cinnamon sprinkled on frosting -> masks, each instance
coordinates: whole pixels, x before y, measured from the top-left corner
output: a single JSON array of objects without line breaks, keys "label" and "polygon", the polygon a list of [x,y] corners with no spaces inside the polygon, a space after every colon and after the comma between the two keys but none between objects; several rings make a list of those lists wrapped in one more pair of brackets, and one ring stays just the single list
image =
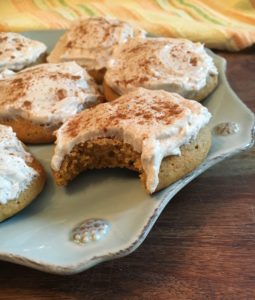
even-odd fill
[{"label": "cinnamon sprinkled on frosting", "polygon": [[59,43],[62,44],[64,49],[60,49],[58,54],[58,44],[48,58],[48,62],[69,61],[73,60],[90,70],[94,69],[98,70],[106,67],[108,61],[112,54],[113,50],[116,45],[124,43],[129,39],[135,37],[144,37],[146,33],[141,30],[133,27],[127,23],[120,20],[100,17],[93,17],[89,18],[84,18],[79,20],[73,24],[69,31],[62,36]]},{"label": "cinnamon sprinkled on frosting", "polygon": [[119,139],[131,145],[135,151],[141,153],[141,157],[143,168],[146,174],[147,181],[146,182],[147,189],[151,192],[155,191],[158,183],[158,174],[161,162],[163,158],[169,155],[180,155],[180,147],[196,137],[199,131],[210,120],[210,114],[207,109],[197,102],[191,100],[187,100],[177,94],[163,91],[153,91],[139,88],[111,102],[101,104],[82,112],[68,121],[56,132],[57,138],[55,153],[52,160],[52,167],[56,172],[61,166],[64,156],[71,152],[72,148],[77,144],[97,138],[107,137],[111,137]]},{"label": "cinnamon sprinkled on frosting", "polygon": [[33,63],[46,51],[47,47],[41,42],[29,39],[17,33],[9,32],[0,32],[0,71],[6,68],[13,70],[19,70]]},{"label": "cinnamon sprinkled on frosting", "polygon": [[133,39],[122,45],[118,46],[115,50],[111,60],[109,61],[105,78],[105,82],[116,92],[121,95],[137,87],[144,87],[150,89],[162,89],[178,93],[184,95],[186,91],[202,89],[206,84],[207,76],[211,74],[217,74],[217,70],[213,63],[212,59],[206,52],[202,44],[182,39],[160,38],[147,38],[138,40]]},{"label": "cinnamon sprinkled on frosting", "polygon": [[19,116],[30,120],[36,122],[59,124],[76,114],[85,108],[101,102],[101,97],[98,91],[98,87],[84,69],[73,62],[56,64],[46,64],[38,65],[34,67],[28,68],[5,79],[0,80],[0,88],[1,92],[0,97],[0,117],[12,117]]}]

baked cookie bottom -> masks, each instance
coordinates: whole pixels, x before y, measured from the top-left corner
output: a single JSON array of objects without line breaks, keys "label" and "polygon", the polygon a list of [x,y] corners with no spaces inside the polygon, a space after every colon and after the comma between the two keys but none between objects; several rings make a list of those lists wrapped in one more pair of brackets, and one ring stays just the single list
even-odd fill
[{"label": "baked cookie bottom", "polygon": [[[184,92],[179,94],[188,99],[196,100],[197,101],[201,101],[207,97],[216,87],[218,83],[218,76],[216,75],[209,75],[206,81],[206,85],[201,89],[197,91],[182,91]],[[116,92],[104,81],[103,84],[103,91],[107,101],[112,101],[116,99],[121,96]],[[170,91],[171,90],[166,90],[169,92],[175,92],[174,90]]]},{"label": "baked cookie bottom", "polygon": [[34,144],[39,144],[52,143],[55,141],[55,137],[53,133],[55,130],[59,128],[61,124],[52,126],[48,126],[45,124],[38,124],[20,117],[16,117],[14,118],[0,118],[0,124],[11,126],[13,130],[16,134],[19,140],[20,139],[23,143]]},{"label": "baked cookie bottom", "polygon": [[46,176],[43,168],[39,162],[35,159],[32,159],[34,160],[30,163],[28,165],[37,171],[38,175],[34,177],[30,184],[24,191],[20,193],[19,197],[16,199],[10,200],[5,204],[1,204],[0,202],[0,222],[14,215],[20,211],[33,201],[36,197],[42,190],[44,186],[46,180]]},{"label": "baked cookie bottom", "polygon": [[[70,154],[65,156],[60,168],[57,172],[53,170],[53,174],[56,182],[59,185],[66,185],[80,173],[83,171],[91,169],[114,168],[126,168],[140,173],[140,177],[143,184],[145,187],[146,179],[146,175],[143,170],[141,160],[141,154],[135,151],[134,150],[131,145],[124,143],[120,140],[112,138],[99,138],[75,145]],[[193,140],[188,144],[181,146],[181,156],[169,156],[163,159],[160,167],[159,176],[159,183],[155,191],[158,191],[168,186],[183,177],[197,167],[206,157],[211,145],[211,134],[209,129],[206,127],[201,129],[196,139]]]},{"label": "baked cookie bottom", "polygon": [[48,63],[59,63],[61,62],[60,58],[63,53],[64,52],[66,47],[65,46],[67,42],[66,41],[66,33],[63,35],[62,35],[51,52],[47,57],[46,59]]}]

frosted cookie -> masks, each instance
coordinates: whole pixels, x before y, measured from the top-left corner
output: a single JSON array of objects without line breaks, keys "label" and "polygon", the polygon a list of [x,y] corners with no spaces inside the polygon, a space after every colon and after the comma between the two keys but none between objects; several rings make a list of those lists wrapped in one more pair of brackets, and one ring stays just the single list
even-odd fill
[{"label": "frosted cookie", "polygon": [[22,144],[17,138],[11,127],[0,125],[0,222],[10,217],[20,211],[36,198],[36,197],[43,189],[45,182],[45,174],[43,169],[39,162],[25,149]]},{"label": "frosted cookie", "polygon": [[211,135],[206,126],[211,116],[207,109],[197,102],[192,100],[187,100],[177,94],[164,91],[155,91],[139,88],[113,101],[101,104],[83,112],[66,122],[56,133],[57,137],[55,150],[51,165],[57,185],[65,185],[84,170],[105,168],[124,167],[139,172],[142,181],[148,193],[152,193],[166,187],[194,169],[203,161],[209,150],[211,142]]},{"label": "frosted cookie", "polygon": [[104,92],[108,101],[113,100],[137,87],[142,87],[153,90],[162,89],[171,92],[175,92],[187,98],[200,101],[213,91],[217,84],[217,70],[212,59],[206,52],[203,45],[199,43],[194,43],[188,40],[183,39],[161,38],[146,38],[148,39],[130,40],[126,43],[117,47],[108,65],[104,80]]},{"label": "frosted cookie", "polygon": [[102,101],[102,96],[99,94],[97,86],[85,70],[74,62],[56,64],[43,64],[28,68],[18,73],[0,81],[0,124],[10,125],[14,130],[19,138],[25,143],[46,143],[53,142],[55,138],[53,132],[58,128],[69,118],[86,108],[95,105]]},{"label": "frosted cookie", "polygon": [[20,34],[11,32],[0,32],[0,71],[6,68],[17,71],[34,64],[42,63],[45,60],[47,47],[41,42],[30,39],[25,37]]},{"label": "frosted cookie", "polygon": [[119,20],[100,17],[92,17],[90,18],[84,18],[77,21],[73,25],[60,39],[47,59],[50,62],[76,61],[80,65],[86,68],[91,76],[95,78],[97,82],[102,83],[107,63],[112,54],[113,50],[116,45],[125,43],[129,39],[135,37],[144,37],[145,33],[139,29],[133,27],[127,23]]}]

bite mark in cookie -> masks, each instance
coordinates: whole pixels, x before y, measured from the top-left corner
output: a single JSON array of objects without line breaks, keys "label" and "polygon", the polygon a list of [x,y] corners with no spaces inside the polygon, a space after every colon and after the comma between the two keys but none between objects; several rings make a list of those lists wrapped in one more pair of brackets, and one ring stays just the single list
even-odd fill
[{"label": "bite mark in cookie", "polygon": [[[163,91],[153,91],[140,88],[127,94],[112,102],[102,104],[81,113],[68,121],[56,132],[57,138],[55,152],[51,164],[55,178],[58,184],[65,185],[83,170],[104,167],[126,167],[138,171],[141,175],[147,191],[151,193],[173,182],[174,178],[179,178],[196,167],[205,157],[210,147],[210,132],[204,129],[210,118],[208,110],[196,101],[187,100],[176,94]],[[166,167],[161,163],[170,157],[180,157],[178,164],[180,171],[178,176],[168,176],[169,181],[159,177],[160,172]],[[185,157],[189,157],[188,152],[195,156],[189,167],[185,165]],[[182,147],[187,150],[189,145],[195,145],[182,157]],[[196,151],[198,143],[205,145]],[[171,164],[168,159],[167,169]]]}]

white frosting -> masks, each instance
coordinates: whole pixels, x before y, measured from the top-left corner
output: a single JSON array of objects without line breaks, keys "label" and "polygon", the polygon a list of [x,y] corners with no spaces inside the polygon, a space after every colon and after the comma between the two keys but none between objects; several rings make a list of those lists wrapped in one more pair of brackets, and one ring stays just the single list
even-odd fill
[{"label": "white frosting", "polygon": [[38,41],[32,40],[21,35],[17,33],[9,32],[0,32],[0,70],[6,68],[13,70],[20,70],[29,65],[35,62],[42,54],[46,52],[47,48],[46,45]]},{"label": "white frosting", "polygon": [[7,69],[2,69],[4,70],[0,71],[0,80],[5,79],[15,74],[16,73],[11,70]]},{"label": "white frosting", "polygon": [[212,59],[206,52],[203,45],[199,43],[194,43],[188,40],[183,39],[161,38],[148,38],[139,40],[130,40],[125,44],[116,47],[111,60],[109,61],[105,78],[105,82],[115,91],[119,94],[123,94],[137,87],[144,87],[150,89],[163,89],[172,92],[176,92],[185,96],[185,91],[201,90],[206,84],[207,76],[211,74],[217,74],[217,70]]},{"label": "white frosting", "polygon": [[74,62],[68,62],[57,64],[43,64],[28,68],[4,80],[0,80],[0,108],[0,117],[13,117],[18,116],[39,123],[49,123],[49,125],[62,123],[85,108],[98,103],[100,98],[97,86],[85,70]]},{"label": "white frosting", "polygon": [[32,156],[24,149],[21,142],[16,138],[16,134],[13,132],[11,127],[0,125],[0,204],[6,204],[10,200],[17,199],[22,191],[24,191],[29,185],[35,176],[39,175],[35,170],[27,165],[27,162],[30,162],[32,160]]},{"label": "white frosting", "polygon": [[74,23],[70,29],[60,40],[56,47],[48,58],[48,62],[71,61],[73,60],[90,70],[94,69],[98,70],[106,67],[108,61],[112,54],[114,47],[118,44],[125,43],[129,38],[138,37],[145,37],[145,32],[137,28],[132,27],[130,24],[119,20],[100,17],[93,17],[89,18],[83,18]]},{"label": "white frosting", "polygon": [[154,192],[158,184],[158,175],[162,159],[167,156],[172,155],[181,155],[180,148],[184,144],[189,143],[192,138],[195,138],[201,128],[207,124],[211,116],[206,107],[195,101],[185,99],[177,94],[164,91],[155,91],[139,88],[123,96],[112,102],[102,104],[81,113],[64,124],[57,132],[57,138],[55,152],[51,164],[53,170],[58,171],[65,156],[70,153],[73,147],[77,144],[93,139],[103,137],[114,137],[122,140],[126,143],[130,144],[137,152],[141,153],[141,159],[143,168],[146,175],[146,187],[151,193]]}]

